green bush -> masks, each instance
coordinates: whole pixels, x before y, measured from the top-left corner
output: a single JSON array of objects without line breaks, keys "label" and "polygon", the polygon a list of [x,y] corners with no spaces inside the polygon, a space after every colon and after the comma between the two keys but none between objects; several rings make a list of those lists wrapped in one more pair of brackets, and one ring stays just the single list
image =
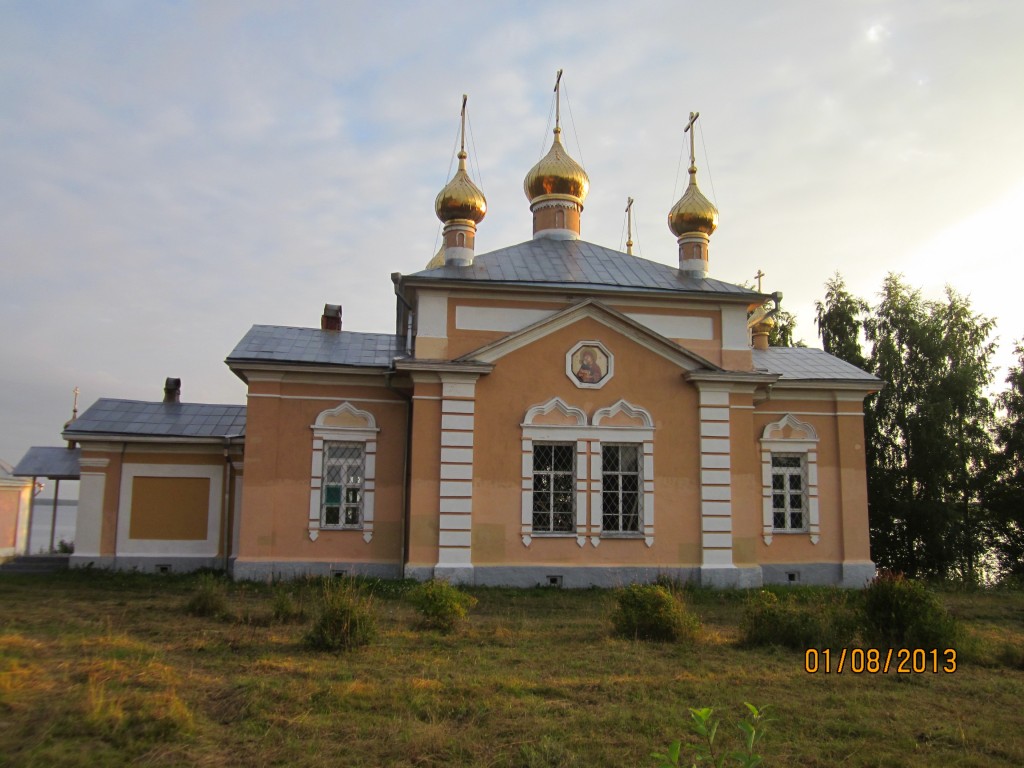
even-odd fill
[{"label": "green bush", "polygon": [[274,587],[271,612],[273,621],[279,623],[300,623],[306,619],[306,614],[301,598],[297,601],[289,589],[279,584]]},{"label": "green bush", "polygon": [[920,583],[889,572],[881,572],[865,588],[862,595],[862,622],[866,640],[874,645],[887,647],[948,648],[954,646],[960,634],[956,621],[941,604],[937,596]]},{"label": "green bush", "polygon": [[476,598],[463,592],[445,580],[431,579],[411,589],[408,594],[410,602],[416,607],[421,616],[421,623],[425,627],[451,633],[466,619],[469,611],[478,603]]},{"label": "green bush", "polygon": [[617,635],[628,638],[669,642],[695,642],[701,627],[699,619],[688,610],[680,594],[672,592],[664,586],[653,584],[634,584],[618,591],[616,596],[617,604],[612,616],[613,629]]},{"label": "green bush", "polygon": [[850,646],[856,633],[857,617],[843,596],[837,593],[820,593],[812,595],[787,594],[781,597],[769,590],[762,590],[749,596],[740,624],[740,639],[742,644],[750,646],[776,645],[803,650],[810,648],[834,648]]},{"label": "green bush", "polygon": [[314,649],[332,651],[345,650],[369,644],[376,636],[376,623],[370,600],[362,596],[351,581],[332,580],[324,582],[320,593],[317,614],[312,626],[304,638],[307,646]]},{"label": "green bush", "polygon": [[209,573],[202,573],[198,579],[196,589],[185,605],[185,611],[191,615],[202,617],[224,617],[230,613],[225,590],[223,583],[216,577]]}]

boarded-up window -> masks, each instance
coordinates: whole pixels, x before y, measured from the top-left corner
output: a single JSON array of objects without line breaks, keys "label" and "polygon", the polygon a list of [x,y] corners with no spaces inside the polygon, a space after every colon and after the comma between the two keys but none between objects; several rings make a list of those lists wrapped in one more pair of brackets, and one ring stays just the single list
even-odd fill
[{"label": "boarded-up window", "polygon": [[153,477],[137,476],[133,478],[129,538],[148,540],[207,540],[210,498],[210,478]]}]

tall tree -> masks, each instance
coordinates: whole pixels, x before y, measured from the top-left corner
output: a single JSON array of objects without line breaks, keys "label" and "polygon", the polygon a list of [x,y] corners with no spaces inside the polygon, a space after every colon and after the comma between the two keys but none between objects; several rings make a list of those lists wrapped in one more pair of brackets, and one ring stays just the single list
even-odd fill
[{"label": "tall tree", "polygon": [[863,352],[860,339],[865,317],[870,313],[870,307],[866,301],[849,293],[842,275],[837,271],[825,284],[826,292],[825,301],[815,301],[816,313],[815,321],[825,351],[864,370],[868,364]]},{"label": "tall tree", "polygon": [[889,274],[882,285],[881,302],[864,324],[867,339],[873,346],[867,367],[885,382],[883,390],[868,401],[865,414],[873,556],[880,565],[918,576],[976,578],[976,567],[981,551],[982,529],[979,519],[982,468],[991,460],[993,407],[983,392],[992,379],[991,366],[993,320],[973,313],[969,300],[947,287],[945,301],[926,301],[902,282],[900,276]]},{"label": "tall tree", "polygon": [[995,430],[998,452],[994,458],[989,480],[986,484],[988,503],[992,511],[991,538],[990,542],[997,558],[1002,576],[1024,576],[1024,338],[1014,347],[1018,363],[1010,369],[1006,379],[1007,389],[998,396],[997,400],[1000,411]]},{"label": "tall tree", "polygon": [[785,310],[780,309],[774,318],[775,323],[769,332],[769,346],[776,347],[806,347],[804,340],[795,340],[794,337],[797,319],[795,315]]}]

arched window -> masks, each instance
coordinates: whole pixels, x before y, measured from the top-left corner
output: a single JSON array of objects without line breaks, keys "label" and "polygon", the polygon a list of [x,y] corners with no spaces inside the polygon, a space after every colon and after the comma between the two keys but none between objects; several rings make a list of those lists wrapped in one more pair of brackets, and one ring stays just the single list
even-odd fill
[{"label": "arched window", "polygon": [[372,414],[357,408],[346,401],[335,408],[321,412],[313,426],[313,455],[311,468],[310,503],[308,526],[310,539],[316,541],[322,530],[360,530],[366,543],[370,541],[373,533],[376,447],[378,429]]}]

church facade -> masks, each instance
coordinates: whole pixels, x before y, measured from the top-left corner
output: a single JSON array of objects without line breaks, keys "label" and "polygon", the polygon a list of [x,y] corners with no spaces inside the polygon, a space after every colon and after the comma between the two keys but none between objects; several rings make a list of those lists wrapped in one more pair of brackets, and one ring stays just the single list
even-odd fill
[{"label": "church facade", "polygon": [[327,304],[316,328],[253,326],[225,361],[247,387],[247,406],[180,403],[176,381],[169,379],[162,403],[101,399],[65,429],[64,436],[81,444],[81,487],[74,565],[162,570],[226,567],[239,579],[341,573],[503,585],[612,586],[662,575],[724,587],[793,582],[862,586],[874,573],[869,549],[862,399],[880,387],[878,379],[817,349],[768,347],[767,336],[779,298],[710,278],[708,247],[719,213],[698,188],[691,150],[690,183],[668,218],[679,247],[679,266],[661,264],[581,240],[581,217],[590,179],[563,147],[557,118],[552,146],[523,182],[533,218],[532,240],[477,255],[475,231],[487,212],[484,196],[468,176],[463,148],[457,172],[435,201],[443,227],[443,247],[423,272],[391,275],[396,299],[396,328],[386,334],[343,330],[341,308]]}]

